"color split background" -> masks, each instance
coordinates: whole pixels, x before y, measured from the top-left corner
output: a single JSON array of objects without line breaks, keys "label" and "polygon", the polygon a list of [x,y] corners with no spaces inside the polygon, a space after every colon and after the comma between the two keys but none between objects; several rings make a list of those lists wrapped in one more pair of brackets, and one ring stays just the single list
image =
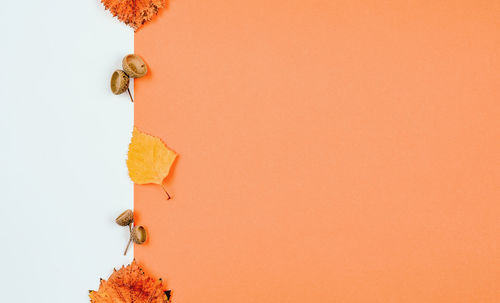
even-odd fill
[{"label": "color split background", "polygon": [[[99,277],[107,278],[113,267],[130,262],[132,257],[120,256],[128,234],[112,222],[116,215],[134,203],[138,223],[147,226],[151,240],[144,246],[135,247],[134,254],[148,272],[167,280],[177,302],[500,302],[499,118],[500,114],[500,4],[494,1],[218,1],[174,0],[156,19],[136,33],[114,19],[96,2],[7,3],[1,15],[3,65],[1,98],[1,208],[5,230],[0,252],[4,265],[0,286],[5,301],[24,302],[88,302],[86,290],[97,288]],[[144,131],[158,136],[181,155],[166,184],[174,198],[167,202],[160,186],[133,186],[127,176],[125,158],[133,123]],[[109,90],[109,76],[121,63],[121,58],[134,50],[150,65],[149,75],[136,81],[134,107],[126,95],[114,96]]]}]

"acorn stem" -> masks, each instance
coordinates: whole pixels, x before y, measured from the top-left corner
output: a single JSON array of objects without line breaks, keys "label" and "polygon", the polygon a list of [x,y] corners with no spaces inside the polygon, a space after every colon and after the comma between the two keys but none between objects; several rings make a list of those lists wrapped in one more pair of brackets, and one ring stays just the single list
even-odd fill
[{"label": "acorn stem", "polygon": [[129,230],[129,240],[126,247],[124,254],[125,256],[127,252],[132,240],[132,223],[130,223],[128,224]]},{"label": "acorn stem", "polygon": [[167,200],[171,199],[171,197],[165,187],[163,183],[161,185],[167,196]]},{"label": "acorn stem", "polygon": [[134,101],[129,88],[127,86],[127,91],[130,97],[132,104]]},{"label": "acorn stem", "polygon": [[132,235],[130,235],[129,240],[127,244],[126,248],[124,252],[124,256],[126,255],[132,241]]}]

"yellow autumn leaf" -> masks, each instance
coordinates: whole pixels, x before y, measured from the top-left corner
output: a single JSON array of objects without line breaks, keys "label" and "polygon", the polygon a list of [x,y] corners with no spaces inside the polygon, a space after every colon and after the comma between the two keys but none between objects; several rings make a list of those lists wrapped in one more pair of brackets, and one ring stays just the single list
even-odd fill
[{"label": "yellow autumn leaf", "polygon": [[171,198],[163,186],[163,181],[169,173],[171,167],[177,156],[175,152],[167,147],[159,138],[146,134],[134,127],[131,142],[129,146],[127,164],[131,180],[137,184],[158,184],[162,186],[167,194],[168,198]]}]

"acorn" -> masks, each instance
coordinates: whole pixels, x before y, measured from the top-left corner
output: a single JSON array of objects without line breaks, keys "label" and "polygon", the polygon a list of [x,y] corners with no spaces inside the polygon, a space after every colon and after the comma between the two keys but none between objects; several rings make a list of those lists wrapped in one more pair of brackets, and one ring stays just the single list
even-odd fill
[{"label": "acorn", "polygon": [[121,94],[127,90],[129,86],[129,78],[125,72],[121,70],[115,70],[111,78],[110,84],[112,92],[117,95]]},{"label": "acorn", "polygon": [[147,234],[145,228],[142,226],[135,226],[132,230],[131,234],[132,240],[134,243],[139,244],[143,244],[146,240],[147,238]]},{"label": "acorn", "polygon": [[122,61],[122,65],[123,69],[128,76],[132,78],[138,78],[142,77],[146,75],[148,70],[147,66],[144,61],[140,56],[133,54],[129,54],[124,57]]},{"label": "acorn", "polygon": [[130,234],[128,242],[124,252],[124,255],[126,255],[131,243],[133,242],[136,244],[143,244],[147,239],[147,234],[145,228],[142,226],[136,226],[132,228],[130,223],[129,228]]},{"label": "acorn", "polygon": [[129,209],[127,209],[116,218],[115,221],[118,225],[123,226],[129,226],[132,222],[133,224],[133,211]]}]

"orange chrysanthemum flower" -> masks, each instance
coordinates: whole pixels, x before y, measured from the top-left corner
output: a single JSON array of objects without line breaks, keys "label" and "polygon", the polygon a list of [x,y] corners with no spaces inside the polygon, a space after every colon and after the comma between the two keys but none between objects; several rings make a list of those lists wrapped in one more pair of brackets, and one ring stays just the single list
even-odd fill
[{"label": "orange chrysanthemum flower", "polygon": [[157,14],[159,9],[166,6],[166,0],[101,0],[106,9],[108,9],[111,13],[121,21],[130,26],[135,30],[139,28],[145,23],[151,20],[154,15]]}]

